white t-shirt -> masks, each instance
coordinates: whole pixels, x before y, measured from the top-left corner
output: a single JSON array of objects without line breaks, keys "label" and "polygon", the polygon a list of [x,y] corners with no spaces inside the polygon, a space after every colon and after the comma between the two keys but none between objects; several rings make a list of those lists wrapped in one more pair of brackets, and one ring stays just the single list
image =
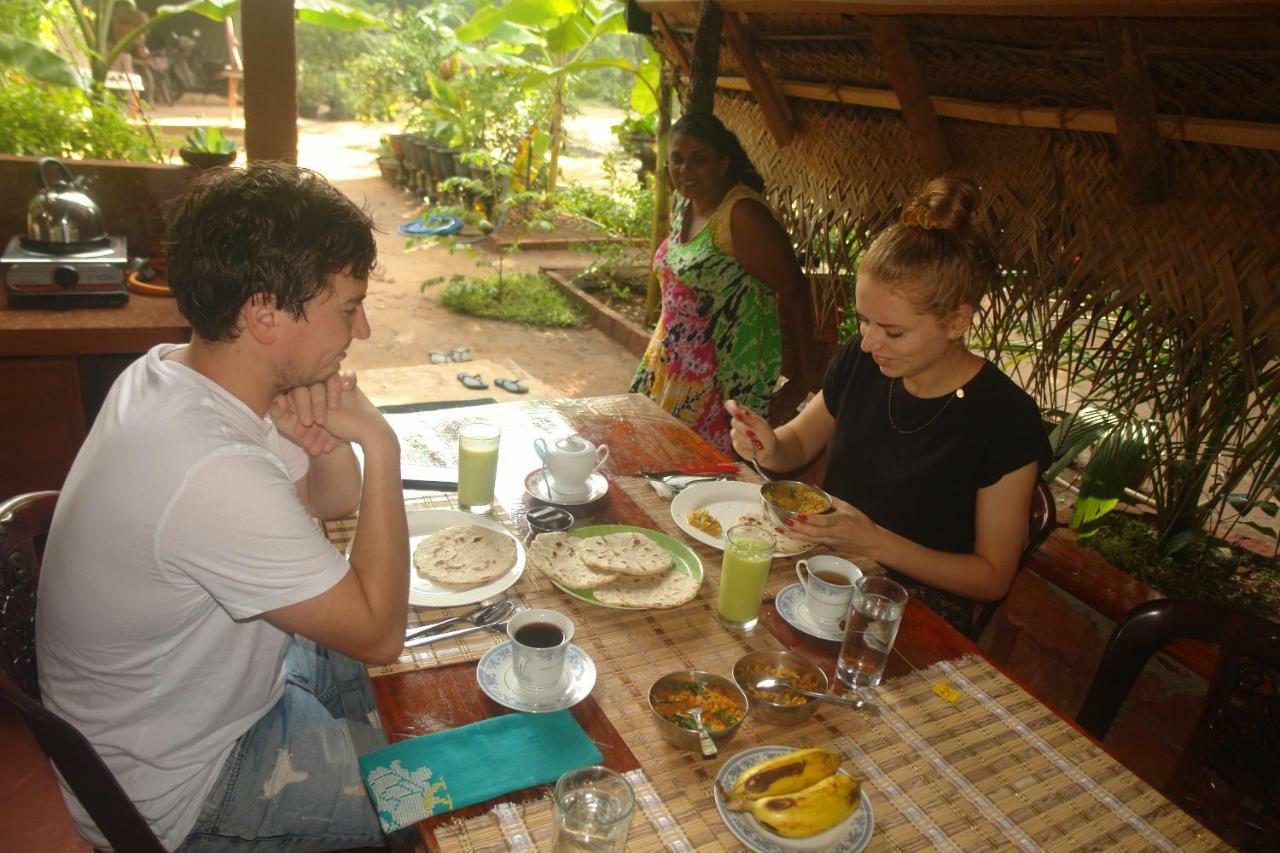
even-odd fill
[{"label": "white t-shirt", "polygon": [[[234,742],[276,703],[283,691],[282,662],[292,636],[267,623],[259,614],[315,597],[335,585],[350,568],[300,502],[294,484],[309,469],[306,454],[222,387],[180,364],[160,358],[177,347],[160,345],[133,364],[117,379],[72,467],[58,501],[42,567],[37,610],[37,656],[44,704],[73,724],[91,742],[168,849],[184,841]],[[65,785],[64,793],[82,835],[98,846],[106,842]]]}]

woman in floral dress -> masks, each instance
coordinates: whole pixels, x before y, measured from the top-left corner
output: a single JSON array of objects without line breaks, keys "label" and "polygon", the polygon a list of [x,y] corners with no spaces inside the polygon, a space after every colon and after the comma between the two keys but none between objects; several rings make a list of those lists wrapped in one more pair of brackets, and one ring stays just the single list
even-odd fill
[{"label": "woman in floral dress", "polygon": [[763,201],[763,182],[732,132],[710,113],[688,113],[672,127],[669,169],[676,196],[670,234],[654,255],[663,297],[660,319],[629,390],[644,393],[719,449],[730,452],[730,423],[723,401],[734,398],[756,411],[767,411],[781,374],[789,379],[778,395],[780,409],[793,410],[818,377],[819,366],[807,283],[788,238]]}]

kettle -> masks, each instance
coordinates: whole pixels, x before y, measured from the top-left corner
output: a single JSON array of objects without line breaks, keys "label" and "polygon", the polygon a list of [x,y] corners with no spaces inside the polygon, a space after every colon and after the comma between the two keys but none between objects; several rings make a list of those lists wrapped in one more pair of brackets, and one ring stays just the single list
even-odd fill
[{"label": "kettle", "polygon": [[[62,163],[51,157],[43,157],[37,163],[37,183],[40,191],[29,202],[27,210],[27,235],[23,243],[28,248],[56,254],[64,254],[80,251],[109,243],[103,224],[101,212],[97,205],[85,192],[84,177],[74,178]],[[57,166],[64,177],[50,187],[45,174],[49,165]]]}]

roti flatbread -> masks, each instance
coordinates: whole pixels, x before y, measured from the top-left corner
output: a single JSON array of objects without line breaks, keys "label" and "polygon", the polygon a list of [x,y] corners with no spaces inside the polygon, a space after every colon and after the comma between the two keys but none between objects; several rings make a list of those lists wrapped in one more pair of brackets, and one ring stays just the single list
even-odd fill
[{"label": "roti flatbread", "polygon": [[668,571],[665,575],[650,579],[628,579],[602,586],[593,591],[596,599],[603,603],[632,608],[674,608],[685,604],[696,596],[700,583],[688,574],[677,571]]},{"label": "roti flatbread", "polygon": [[778,533],[773,524],[767,522],[760,513],[745,513],[736,520],[735,525],[751,525],[767,529],[775,536],[775,555],[782,556],[799,553],[813,547],[813,543],[782,533]]},{"label": "roti flatbread", "polygon": [[537,536],[527,551],[526,561],[555,582],[572,589],[594,589],[615,580],[618,576],[611,572],[602,572],[591,568],[582,561],[577,550],[578,540],[562,532],[548,532]]},{"label": "roti flatbread", "polygon": [[644,576],[658,576],[670,570],[673,564],[671,555],[655,541],[641,534],[633,532],[624,532],[595,537],[589,537],[579,541],[578,552],[583,562],[592,569],[627,575]]},{"label": "roti flatbread", "polygon": [[413,554],[413,565],[420,576],[437,583],[460,586],[474,586],[494,580],[509,571],[515,563],[517,554],[515,541],[508,535],[492,528],[479,525],[456,525],[441,529],[419,543]]}]

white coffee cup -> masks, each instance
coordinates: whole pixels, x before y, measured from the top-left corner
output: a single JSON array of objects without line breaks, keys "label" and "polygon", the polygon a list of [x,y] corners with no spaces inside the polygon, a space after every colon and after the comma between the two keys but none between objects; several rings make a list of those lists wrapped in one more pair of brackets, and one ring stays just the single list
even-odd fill
[{"label": "white coffee cup", "polygon": [[544,438],[538,438],[534,440],[535,449],[542,460],[552,480],[551,489],[557,494],[567,497],[578,497],[587,494],[589,477],[609,458],[609,448],[603,444],[597,447],[580,435],[572,435],[557,440],[549,444]]},{"label": "white coffee cup", "polygon": [[850,561],[831,555],[821,555],[797,561],[796,574],[805,591],[805,604],[811,618],[820,623],[833,623],[845,617],[852,597],[856,580],[862,576],[861,570]]},{"label": "white coffee cup", "polygon": [[567,651],[574,633],[574,624],[566,615],[547,609],[531,609],[518,614],[508,622],[507,631],[513,646],[513,672],[520,688],[529,692],[540,692],[550,690],[558,685],[563,673]]}]

